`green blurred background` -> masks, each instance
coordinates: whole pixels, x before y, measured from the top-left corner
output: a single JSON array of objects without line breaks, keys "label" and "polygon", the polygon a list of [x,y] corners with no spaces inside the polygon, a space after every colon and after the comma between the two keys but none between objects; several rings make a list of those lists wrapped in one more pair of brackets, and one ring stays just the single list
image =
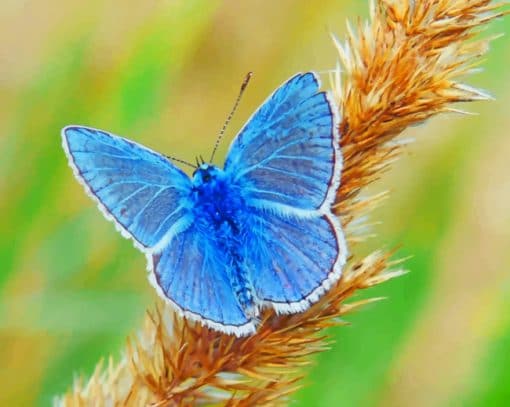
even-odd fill
[{"label": "green blurred background", "polygon": [[[145,259],[106,222],[72,176],[60,144],[60,129],[67,124],[91,125],[124,135],[162,152],[190,160],[199,154],[207,156],[236,96],[242,78],[249,70],[256,72],[218,155],[224,154],[232,136],[261,101],[280,83],[297,71],[330,69],[336,65],[336,54],[328,35],[329,30],[343,36],[345,17],[367,16],[366,1],[322,1],[319,8],[308,1],[168,1],[80,2],[4,0],[0,6],[0,240],[0,405],[49,405],[53,396],[68,389],[76,372],[89,375],[99,358],[111,354],[118,356],[127,336],[138,329],[146,309],[154,304],[155,294],[146,280]],[[510,398],[510,186],[509,165],[510,38],[505,36],[493,43],[482,72],[468,81],[493,93],[498,101],[467,106],[477,117],[443,116],[405,133],[417,140],[380,183],[372,187],[370,193],[391,189],[391,198],[371,216],[377,236],[354,250],[360,254],[401,244],[400,256],[413,255],[405,264],[412,273],[362,294],[390,298],[349,317],[352,326],[331,330],[336,342],[330,351],[319,356],[309,372],[304,389],[294,396],[296,406],[384,406],[507,405]],[[510,19],[493,22],[487,35],[510,30]]]}]

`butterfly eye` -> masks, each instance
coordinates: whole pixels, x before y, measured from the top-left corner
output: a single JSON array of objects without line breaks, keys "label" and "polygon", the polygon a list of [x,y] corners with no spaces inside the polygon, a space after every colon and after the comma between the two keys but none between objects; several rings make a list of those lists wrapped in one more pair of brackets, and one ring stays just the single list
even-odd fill
[{"label": "butterfly eye", "polygon": [[209,182],[211,178],[211,175],[207,172],[205,172],[203,176],[203,181],[205,182]]}]

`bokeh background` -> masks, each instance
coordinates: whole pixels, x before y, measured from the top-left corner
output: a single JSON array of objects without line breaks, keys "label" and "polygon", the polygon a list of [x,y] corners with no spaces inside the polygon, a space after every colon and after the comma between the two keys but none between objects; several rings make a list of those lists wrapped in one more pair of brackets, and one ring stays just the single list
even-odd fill
[{"label": "bokeh background", "polygon": [[[145,259],[105,221],[73,177],[60,146],[60,129],[67,124],[82,124],[106,129],[183,159],[210,154],[215,138],[233,103],[245,72],[256,72],[218,155],[223,157],[230,140],[250,114],[273,89],[298,70],[325,71],[335,66],[337,58],[328,31],[343,35],[345,17],[367,16],[367,1],[326,0],[314,5],[307,0],[253,1],[70,1],[2,0],[0,8],[0,405],[47,405],[70,386],[76,373],[89,375],[99,358],[112,354],[117,357],[127,337],[138,329],[146,309],[154,304],[155,294],[146,280]],[[398,256],[412,256],[404,264],[412,273],[362,294],[389,298],[349,317],[351,326],[330,330],[336,342],[310,366],[304,388],[293,397],[295,406],[386,406],[507,405],[510,395],[510,244],[510,114],[510,36],[495,40],[479,74],[468,79],[469,83],[489,90],[498,100],[467,106],[476,116],[442,116],[404,133],[416,140],[388,174],[370,192],[390,190],[392,195],[372,216],[374,238],[354,249],[357,253],[400,245]],[[484,35],[510,31],[510,19],[496,21]]]}]

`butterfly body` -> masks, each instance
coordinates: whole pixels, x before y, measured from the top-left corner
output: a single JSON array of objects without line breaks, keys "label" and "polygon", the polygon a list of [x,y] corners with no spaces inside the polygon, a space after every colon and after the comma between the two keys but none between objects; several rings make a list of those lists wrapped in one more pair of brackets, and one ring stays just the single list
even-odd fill
[{"label": "butterfly body", "polygon": [[195,220],[197,229],[203,236],[202,241],[215,241],[215,248],[225,254],[226,258],[228,280],[241,308],[248,317],[256,314],[252,285],[249,278],[244,261],[244,255],[243,250],[249,238],[249,227],[250,209],[246,205],[239,187],[232,183],[231,177],[222,170],[211,164],[202,164],[195,172],[192,180],[193,186],[191,191],[193,206],[193,216]]},{"label": "butterfly body", "polygon": [[196,168],[191,178],[162,155],[132,141],[100,130],[82,126],[68,126],[62,131],[63,146],[75,175],[106,217],[147,256],[149,279],[161,296],[184,316],[220,331],[239,336],[248,335],[256,330],[260,313],[264,308],[272,308],[278,313],[294,313],[304,311],[321,297],[340,277],[348,253],[340,222],[331,209],[340,180],[341,164],[337,109],[327,93],[319,91],[319,80],[314,73],[296,74],[275,91],[254,114],[232,142],[223,168],[204,163]]}]

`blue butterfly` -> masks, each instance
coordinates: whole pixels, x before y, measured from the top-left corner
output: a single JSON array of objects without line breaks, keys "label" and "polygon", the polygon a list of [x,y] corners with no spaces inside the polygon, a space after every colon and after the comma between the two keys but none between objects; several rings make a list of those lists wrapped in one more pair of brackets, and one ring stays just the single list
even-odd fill
[{"label": "blue butterfly", "polygon": [[231,144],[223,169],[206,162],[198,163],[191,179],[164,156],[134,142],[97,129],[80,126],[68,126],[62,130],[63,146],[75,175],[106,217],[113,222],[124,237],[130,238],[147,257],[150,281],[162,297],[184,316],[224,333],[245,336],[255,332],[261,310],[269,306],[282,315],[302,312],[319,299],[340,277],[348,253],[340,222],[331,209],[340,180],[342,160],[339,145],[337,108],[328,93],[320,91],[319,79],[313,72],[296,75],[279,87],[252,116]]}]

